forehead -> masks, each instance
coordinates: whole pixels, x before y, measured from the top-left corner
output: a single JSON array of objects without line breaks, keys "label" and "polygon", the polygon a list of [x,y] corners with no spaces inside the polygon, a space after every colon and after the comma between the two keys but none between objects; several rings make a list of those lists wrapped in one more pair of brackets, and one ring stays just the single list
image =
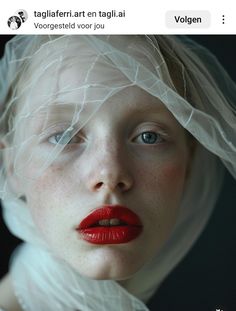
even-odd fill
[{"label": "forehead", "polygon": [[[26,107],[28,113],[42,111],[53,112],[58,111],[58,114],[63,114],[66,106],[68,106],[68,111],[74,112],[88,106],[97,107],[105,102],[115,99],[116,102],[125,101],[127,107],[134,103],[138,104],[137,109],[150,105],[153,101],[157,102],[158,100],[136,86],[126,76],[122,71],[125,68],[118,68],[114,62],[110,58],[110,53],[114,53],[108,49],[99,49],[95,46],[83,36],[65,36],[52,41],[44,42],[31,60],[28,72],[29,80],[27,91],[25,94],[23,109]],[[144,55],[145,43],[141,37],[129,36],[113,36],[106,38],[115,49],[119,49],[130,55],[139,60],[144,66],[149,67],[148,58]],[[131,68],[134,72],[139,68]]]},{"label": "forehead", "polygon": [[90,46],[83,37],[71,37],[47,43],[40,48],[32,59],[29,67],[25,84],[27,85],[27,91],[24,96],[32,99],[30,106],[34,105],[34,108],[40,105],[49,105],[56,102],[65,104],[67,102],[71,104],[81,103],[81,101],[97,101],[104,100],[108,95],[120,90],[131,83],[121,71],[110,61],[105,52],[101,53]]}]

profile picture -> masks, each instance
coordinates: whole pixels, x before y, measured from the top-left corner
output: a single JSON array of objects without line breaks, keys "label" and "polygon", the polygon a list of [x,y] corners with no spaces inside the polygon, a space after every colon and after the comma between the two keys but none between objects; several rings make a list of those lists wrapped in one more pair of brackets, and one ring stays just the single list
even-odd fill
[{"label": "profile picture", "polygon": [[18,10],[14,13],[17,14],[18,14],[23,24],[28,18],[28,14],[25,10],[21,9]]},{"label": "profile picture", "polygon": [[13,30],[14,30],[18,29],[21,25],[21,19],[17,16],[11,16],[8,20],[8,26]]}]

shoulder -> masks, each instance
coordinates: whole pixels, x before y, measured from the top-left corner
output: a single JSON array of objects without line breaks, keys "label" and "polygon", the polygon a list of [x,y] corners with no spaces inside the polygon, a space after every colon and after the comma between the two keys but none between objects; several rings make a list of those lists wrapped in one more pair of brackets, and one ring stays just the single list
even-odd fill
[{"label": "shoulder", "polygon": [[20,307],[14,294],[14,292],[9,273],[0,281],[0,311],[1,309],[1,308],[11,311],[22,311],[22,309]]}]

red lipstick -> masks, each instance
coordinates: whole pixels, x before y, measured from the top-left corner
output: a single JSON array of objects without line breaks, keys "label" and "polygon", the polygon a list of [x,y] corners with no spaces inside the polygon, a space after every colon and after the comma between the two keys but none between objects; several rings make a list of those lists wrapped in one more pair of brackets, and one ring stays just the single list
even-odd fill
[{"label": "red lipstick", "polygon": [[117,244],[126,243],[133,240],[138,237],[141,233],[143,227],[140,219],[137,214],[132,211],[126,207],[118,205],[112,206],[105,206],[96,210],[83,219],[80,224],[76,229],[81,235],[84,240],[93,244]]}]

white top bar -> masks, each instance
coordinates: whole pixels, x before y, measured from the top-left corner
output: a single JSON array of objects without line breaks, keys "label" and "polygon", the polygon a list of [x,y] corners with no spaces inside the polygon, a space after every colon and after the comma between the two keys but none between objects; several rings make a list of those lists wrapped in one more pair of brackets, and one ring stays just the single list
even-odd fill
[{"label": "white top bar", "polygon": [[[180,0],[174,2],[169,0],[159,1],[155,0],[137,1],[129,1],[125,0],[113,1],[104,0],[96,1],[89,0],[85,1],[70,1],[72,0],[50,2],[46,0],[35,1],[25,0],[19,2],[15,0],[5,1],[0,10],[0,33],[3,34],[236,34],[236,13],[234,1],[230,0],[222,1],[218,3],[208,0],[199,0],[192,3],[190,1]],[[23,10],[27,13],[28,17],[24,22],[18,12]]]}]

